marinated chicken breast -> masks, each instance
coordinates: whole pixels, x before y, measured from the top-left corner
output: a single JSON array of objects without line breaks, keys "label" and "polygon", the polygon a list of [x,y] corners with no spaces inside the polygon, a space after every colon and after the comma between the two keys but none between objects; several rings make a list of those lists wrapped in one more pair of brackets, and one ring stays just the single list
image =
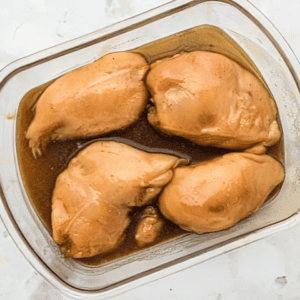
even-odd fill
[{"label": "marinated chicken breast", "polygon": [[97,254],[109,252],[117,248],[125,237],[124,231],[130,223],[129,213],[134,206],[142,206],[151,203],[156,196],[160,193],[162,188],[172,179],[174,168],[182,164],[187,164],[188,160],[165,154],[153,154],[138,150],[128,145],[111,141],[98,141],[86,147],[74,158],[70,162],[66,170],[58,176],[52,198],[52,221],[53,237],[67,257],[78,258],[93,256]]},{"label": "marinated chicken breast", "polygon": [[158,211],[155,207],[151,206],[147,206],[143,212],[143,213],[142,217],[137,226],[136,234],[135,235],[135,239],[139,247],[143,247],[148,245],[152,243],[157,239],[163,228],[164,222],[163,218],[160,216]]},{"label": "marinated chicken breast", "polygon": [[247,153],[230,153],[216,159],[199,163],[191,166],[177,168],[171,181],[165,188],[159,198],[159,207],[162,214],[167,218],[180,226],[181,228],[198,233],[205,232],[211,232],[225,229],[230,227],[260,208],[274,188],[284,180],[284,170],[281,164],[271,157],[267,155],[258,155]]},{"label": "marinated chicken breast", "polygon": [[137,120],[144,109],[148,98],[148,93],[143,80],[149,67],[146,61],[141,55],[127,52],[115,53],[105,55],[100,59],[88,65],[68,73],[58,79],[46,89],[39,99],[36,105],[35,117],[30,125],[26,136],[29,141],[29,144],[35,157],[42,155],[42,151],[50,140],[69,139],[87,137],[103,134],[115,130],[125,128]]},{"label": "marinated chicken breast", "polygon": [[244,149],[255,146],[256,152],[262,153],[266,151],[265,147],[273,145],[279,140],[281,135],[277,120],[277,109],[274,101],[270,96],[268,92],[256,77],[236,63],[223,55],[210,52],[199,51],[176,55],[174,57],[153,63],[146,79],[147,85],[152,96],[151,100],[155,105],[149,109],[148,119],[151,124],[164,133],[183,137],[203,146],[212,146],[230,149]]}]

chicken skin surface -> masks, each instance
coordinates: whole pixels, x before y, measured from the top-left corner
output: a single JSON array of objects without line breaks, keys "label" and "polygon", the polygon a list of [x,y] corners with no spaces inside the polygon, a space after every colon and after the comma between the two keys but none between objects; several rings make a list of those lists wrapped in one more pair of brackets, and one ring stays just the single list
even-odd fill
[{"label": "chicken skin surface", "polygon": [[42,156],[42,151],[51,140],[81,138],[104,134],[119,129],[123,129],[138,120],[140,115],[144,109],[148,99],[148,93],[143,80],[149,67],[146,61],[140,54],[126,52],[108,54],[90,64],[68,73],[58,79],[47,88],[38,100],[36,106],[35,116],[27,132],[26,137],[29,141],[29,145],[35,157]]},{"label": "chicken skin surface", "polygon": [[175,170],[173,178],[159,197],[159,207],[162,214],[167,218],[186,230],[198,233],[205,232],[211,232],[226,229],[230,227],[260,208],[274,188],[284,180],[284,170],[281,164],[270,156],[264,154],[260,155],[245,153],[230,153],[218,158],[185,167],[179,167]]},{"label": "chicken skin surface", "polygon": [[200,145],[239,150],[255,147],[257,153],[265,153],[267,146],[273,145],[280,139],[281,133],[277,121],[277,109],[274,101],[261,83],[255,76],[227,57],[216,53],[200,51],[176,55],[171,58],[153,63],[146,79],[147,86],[152,96],[151,100],[155,105],[149,109],[148,119],[151,124],[164,133],[184,137]]},{"label": "chicken skin surface", "polygon": [[188,160],[165,154],[151,154],[121,143],[110,141],[98,141],[81,150],[70,162],[67,168],[58,176],[52,198],[52,226],[54,239],[60,246],[66,257],[81,258],[109,252],[117,248],[122,242],[125,236],[124,231],[130,223],[130,219],[128,215],[134,206],[141,206],[150,204],[172,178],[174,169],[179,165],[188,164]]},{"label": "chicken skin surface", "polygon": [[164,221],[160,215],[159,215],[158,211],[155,207],[151,206],[147,206],[143,212],[143,213],[142,217],[137,226],[136,234],[135,235],[135,239],[139,247],[143,247],[155,242],[162,230],[163,229]]}]

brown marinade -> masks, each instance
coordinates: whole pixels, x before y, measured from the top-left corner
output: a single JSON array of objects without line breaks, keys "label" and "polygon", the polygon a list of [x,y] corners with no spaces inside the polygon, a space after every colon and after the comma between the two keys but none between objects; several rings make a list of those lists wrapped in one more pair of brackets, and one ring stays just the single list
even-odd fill
[{"label": "brown marinade", "polygon": [[[42,92],[52,83],[49,82],[28,92],[23,98],[19,106],[17,118],[17,152],[21,176],[30,201],[42,221],[51,233],[51,199],[57,176],[65,169],[70,159],[84,146],[94,141],[103,139],[120,141],[141,149],[145,151],[167,153],[191,159],[192,163],[208,160],[233,151],[230,150],[199,146],[182,138],[166,136],[155,130],[147,121],[147,108],[136,123],[122,131],[116,131],[100,137],[53,142],[48,145],[42,156],[36,160],[33,156],[25,137],[28,127],[34,117],[34,104]],[[246,69],[250,70],[257,76],[261,78],[257,69],[243,51],[228,37],[218,29],[212,27],[202,26],[176,35],[132,50],[143,54],[149,63],[184,51],[207,50],[218,52],[226,55],[243,65]],[[90,265],[99,265],[134,252],[139,249],[134,241],[135,227],[144,208],[134,208],[132,215],[132,222],[127,231],[127,237],[122,246],[122,251],[117,250],[111,253],[90,258],[78,259],[84,263]],[[170,221],[166,220],[163,231],[156,243],[160,243],[169,239],[182,235],[186,232]],[[278,160],[282,162],[282,140],[274,146],[269,149],[268,153]],[[279,187],[270,195],[269,199],[278,191]]]}]

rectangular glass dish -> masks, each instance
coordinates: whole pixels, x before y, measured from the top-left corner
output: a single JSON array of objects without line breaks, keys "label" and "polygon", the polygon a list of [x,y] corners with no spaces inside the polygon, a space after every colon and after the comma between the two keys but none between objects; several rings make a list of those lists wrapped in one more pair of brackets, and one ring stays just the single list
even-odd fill
[{"label": "rectangular glass dish", "polygon": [[[192,263],[199,262],[236,248],[266,236],[299,221],[298,211],[300,207],[299,197],[300,187],[300,169],[299,76],[300,72],[299,63],[282,37],[260,12],[246,0],[232,1],[196,1],[176,0],[127,20],[82,37],[35,54],[10,64],[0,73],[0,165],[1,201],[0,206],[1,218],[17,245],[31,264],[51,283],[57,287],[64,293],[75,298],[110,297],[125,290],[187,267]],[[135,50],[143,52],[149,62],[166,56],[170,56],[181,51],[208,50],[222,53],[241,63],[261,79],[275,99],[283,132],[283,162],[285,169],[285,179],[279,192],[258,211],[232,228],[223,231],[198,235],[187,233],[179,237],[115,260],[99,267],[91,267],[70,259],[64,259],[57,245],[35,211],[28,196],[20,174],[16,148],[16,140],[17,116],[20,103],[26,93],[68,72],[98,59],[106,53]]]}]

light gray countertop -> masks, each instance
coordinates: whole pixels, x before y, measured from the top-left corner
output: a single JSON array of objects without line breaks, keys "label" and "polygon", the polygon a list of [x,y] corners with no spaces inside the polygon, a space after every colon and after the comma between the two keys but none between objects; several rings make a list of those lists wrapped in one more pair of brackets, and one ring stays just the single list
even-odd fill
[{"label": "light gray countertop", "polygon": [[[115,299],[165,299],[246,300],[271,300],[275,299],[296,300],[300,299],[300,225],[298,224],[251,244],[158,280],[136,288],[114,298]],[[68,0],[14,0],[8,1],[0,0],[0,69],[9,63],[22,57],[96,30],[167,2],[162,0],[129,0],[76,1]],[[43,279],[23,256],[7,232],[0,219],[0,299],[40,300],[47,299],[66,299]],[[298,58],[300,58],[300,2],[296,0],[250,0],[253,4],[263,12],[279,30],[288,42]]]}]

